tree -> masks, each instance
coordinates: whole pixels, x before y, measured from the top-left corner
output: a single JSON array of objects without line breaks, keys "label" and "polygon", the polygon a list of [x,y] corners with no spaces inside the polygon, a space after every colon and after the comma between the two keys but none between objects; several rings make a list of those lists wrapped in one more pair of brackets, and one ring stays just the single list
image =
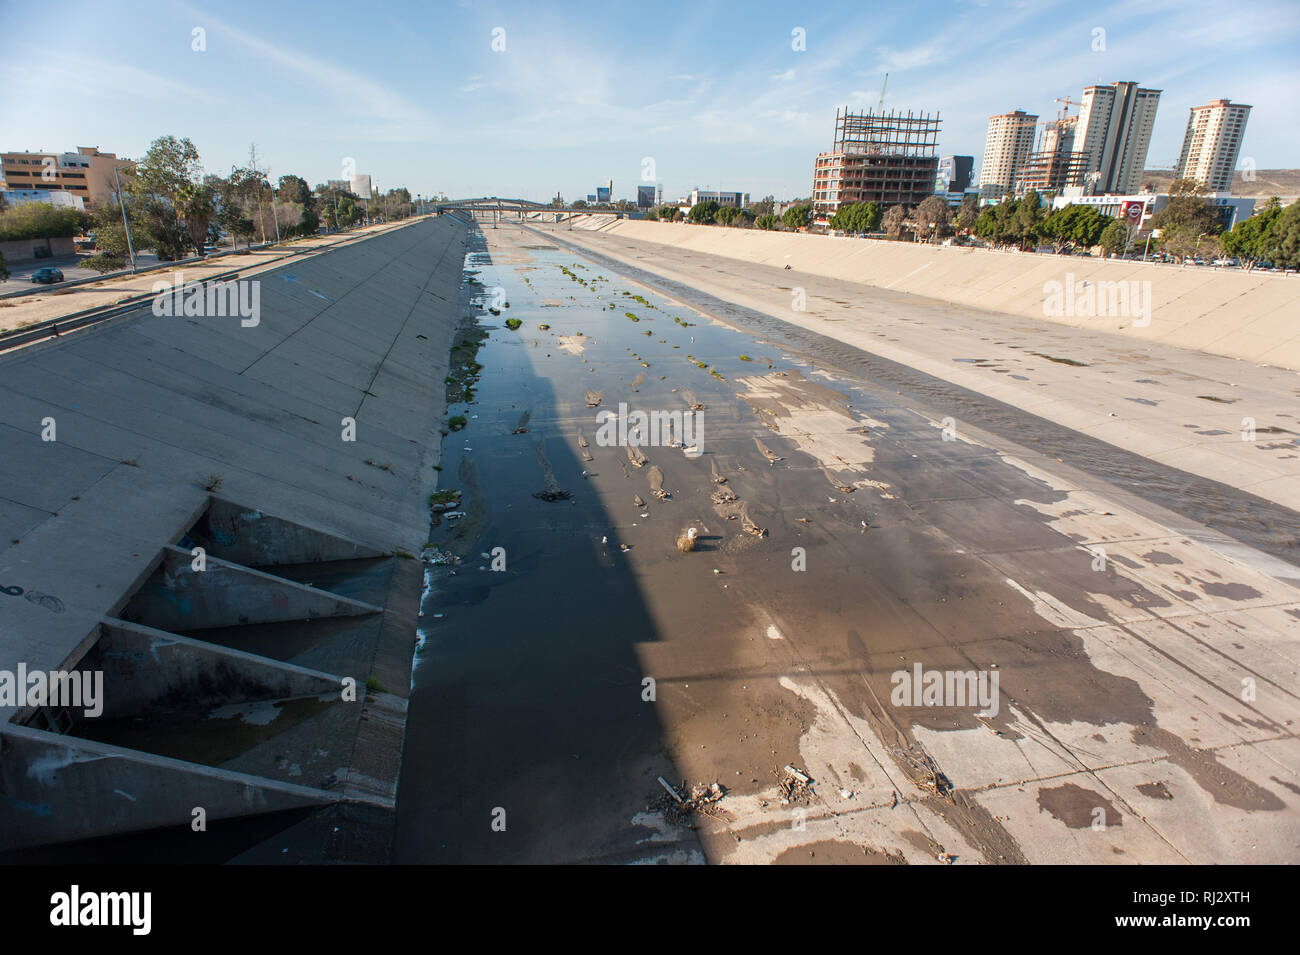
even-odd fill
[{"label": "tree", "polygon": [[1099,237],[1099,243],[1106,255],[1120,255],[1127,246],[1129,235],[1127,226],[1121,221],[1108,217],[1112,219],[1104,228]]},{"label": "tree", "polygon": [[1152,218],[1150,224],[1152,230],[1159,229],[1162,233],[1158,240],[1160,248],[1181,260],[1195,253],[1202,245],[1205,238],[1217,235],[1223,229],[1220,211],[1205,198],[1205,189],[1197,180],[1186,178],[1173,181],[1169,188],[1170,201]]},{"label": "tree", "polygon": [[1037,191],[1031,190],[1015,204],[1015,209],[1011,216],[1011,234],[1022,249],[1030,248],[1037,244],[1044,218],[1041,200]]},{"label": "tree", "polygon": [[708,224],[714,221],[714,217],[720,208],[720,204],[710,199],[709,201],[697,203],[691,207],[688,217],[689,221],[696,224]]},{"label": "tree", "polygon": [[646,211],[644,218],[653,221],[658,220],[659,214],[655,208],[651,208]]},{"label": "tree", "polygon": [[[0,282],[8,279],[10,274],[8,270],[2,253],[0,253]],[[0,211],[3,211],[3,206],[0,206]]]},{"label": "tree", "polygon": [[812,206],[808,204],[798,204],[787,209],[781,218],[783,224],[793,231],[806,227],[812,222]]},{"label": "tree", "polygon": [[1098,244],[1104,231],[1115,219],[1101,213],[1093,206],[1073,203],[1047,215],[1039,229],[1040,235],[1054,241],[1059,252],[1066,247],[1079,248],[1089,248]]},{"label": "tree", "polygon": [[1285,269],[1300,268],[1300,202],[1295,202],[1283,208],[1278,199],[1273,196],[1254,215],[1222,235],[1222,247],[1227,254],[1240,256],[1252,269],[1256,263],[1266,262],[1276,267]]},{"label": "tree", "polygon": [[659,207],[657,217],[660,221],[673,222],[681,218],[681,214],[680,209],[675,206],[669,205],[664,205]]},{"label": "tree", "polygon": [[186,231],[196,250],[202,255],[208,234],[210,223],[215,213],[214,193],[209,185],[187,181],[178,187],[176,197],[176,210],[184,221]]},{"label": "tree", "polygon": [[201,173],[198,150],[188,138],[179,139],[173,136],[164,136],[153,141],[144,157],[135,164],[133,182],[138,192],[165,199],[172,199],[183,184],[197,182]]},{"label": "tree", "polygon": [[969,234],[973,229],[980,215],[980,197],[972,193],[968,193],[963,196],[960,206],[955,217],[954,224],[958,232]]},{"label": "tree", "polygon": [[59,208],[48,202],[27,202],[0,212],[0,241],[10,241],[74,236],[82,229],[82,215],[78,209]]},{"label": "tree", "polygon": [[778,221],[774,215],[769,213],[757,215],[754,221],[755,226],[760,230],[771,231],[777,229]]},{"label": "tree", "polygon": [[951,231],[951,210],[946,200],[936,195],[925,198],[917,207],[912,217],[915,229],[920,238],[928,239],[945,235]]},{"label": "tree", "polygon": [[774,196],[769,195],[757,202],[751,204],[750,210],[756,218],[761,216],[774,214],[775,202]]},{"label": "tree", "polygon": [[907,209],[902,205],[895,205],[886,211],[882,218],[883,225],[888,236],[892,239],[897,239],[901,238],[907,219]]},{"label": "tree", "polygon": [[714,219],[717,224],[724,226],[730,226],[740,215],[740,210],[731,206],[722,206],[714,213]]},{"label": "tree", "polygon": [[878,230],[883,214],[879,204],[875,202],[859,202],[841,206],[831,217],[828,224],[831,229],[852,233],[868,233]]}]

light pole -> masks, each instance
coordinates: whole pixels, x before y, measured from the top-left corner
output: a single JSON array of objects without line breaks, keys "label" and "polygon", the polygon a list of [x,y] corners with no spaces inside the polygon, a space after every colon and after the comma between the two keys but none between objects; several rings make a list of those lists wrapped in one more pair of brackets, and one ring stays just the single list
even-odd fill
[{"label": "light pole", "polygon": [[119,206],[122,214],[132,272],[136,273],[136,266],[124,200],[122,195],[117,165],[114,165],[114,174],[117,191]]},{"label": "light pole", "polygon": [[1194,253],[1194,262],[1199,256],[1199,243],[1202,237],[1208,235],[1208,233],[1202,233],[1198,235]]},{"label": "light pole", "polygon": [[1144,251],[1143,262],[1147,261],[1147,254],[1148,256],[1150,242],[1152,238],[1159,238],[1162,236],[1163,230],[1159,229],[1153,229],[1148,235]]},{"label": "light pole", "polygon": [[276,191],[274,187],[270,187],[271,195],[271,203],[275,225],[276,236],[278,245],[281,241],[280,231],[278,225],[278,214],[275,207],[276,201]]}]

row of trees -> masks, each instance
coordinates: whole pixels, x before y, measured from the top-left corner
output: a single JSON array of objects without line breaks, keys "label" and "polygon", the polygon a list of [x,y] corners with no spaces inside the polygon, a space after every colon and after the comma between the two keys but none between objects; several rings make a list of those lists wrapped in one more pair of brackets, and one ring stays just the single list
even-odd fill
[{"label": "row of trees", "polygon": [[1251,217],[1239,223],[1231,230],[1220,235],[1220,244],[1225,254],[1239,258],[1250,267],[1263,262],[1282,269],[1300,269],[1300,200],[1283,207],[1277,197],[1272,197]]},{"label": "row of trees", "polygon": [[[206,245],[218,242],[223,235],[250,245],[256,237],[262,242],[315,234],[323,223],[330,229],[348,228],[366,219],[367,211],[353,193],[318,184],[314,189],[300,175],[283,175],[273,184],[260,166],[253,146],[246,165],[234,168],[228,176],[204,173],[197,150],[189,139],[166,136],[154,141],[143,158],[122,178],[120,195],[88,214],[82,226],[95,234],[98,253],[81,264],[104,271],[123,267],[128,251],[123,207],[135,247],[152,249],[161,260],[175,260],[192,251],[202,255]],[[369,217],[379,221],[406,218],[415,211],[409,190],[399,187],[369,200]]]},{"label": "row of trees", "polygon": [[979,211],[970,232],[993,245],[1029,249],[1051,244],[1058,252],[1067,249],[1085,249],[1100,245],[1107,254],[1121,253],[1129,240],[1129,231],[1123,223],[1089,205],[1070,204],[1054,212],[1035,190],[1018,199],[1008,199]]},{"label": "row of trees", "polygon": [[[974,235],[995,246],[1032,249],[1048,245],[1059,251],[1099,247],[1108,255],[1124,254],[1134,240],[1135,232],[1127,223],[1099,212],[1094,206],[1074,203],[1056,210],[1035,191],[982,209],[978,196],[968,194],[954,211],[942,197],[932,195],[913,207],[896,205],[886,208],[876,202],[859,202],[840,207],[828,221],[829,229],[855,234],[883,232],[896,240],[910,232],[923,241],[954,235]],[[1263,262],[1282,268],[1300,268],[1300,202],[1283,207],[1276,196],[1263,204],[1256,214],[1225,233],[1222,228],[1222,209],[1209,201],[1202,186],[1194,180],[1176,180],[1170,187],[1170,201],[1150,221],[1150,252],[1181,260],[1197,255],[1208,258],[1222,254],[1237,257],[1250,266]],[[771,196],[742,210],[710,201],[693,206],[685,218],[692,223],[794,231],[808,226],[812,220],[812,205],[800,202],[777,218]],[[648,218],[675,222],[684,217],[676,206],[664,205],[648,212]]]},{"label": "row of trees", "polygon": [[[812,205],[807,203],[797,204],[789,208],[779,218],[774,214],[775,200],[769,196],[743,209],[721,204],[712,200],[698,203],[691,208],[684,218],[691,223],[705,225],[715,224],[728,227],[755,228],[766,230],[777,230],[783,227],[792,231],[805,227],[812,222]],[[647,211],[647,219],[670,222],[683,220],[683,215],[677,206],[666,204]]]}]

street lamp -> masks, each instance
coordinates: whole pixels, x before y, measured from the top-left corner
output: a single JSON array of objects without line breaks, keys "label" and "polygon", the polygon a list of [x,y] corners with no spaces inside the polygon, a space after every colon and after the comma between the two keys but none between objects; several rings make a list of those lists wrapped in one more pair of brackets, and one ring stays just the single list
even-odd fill
[{"label": "street lamp", "polygon": [[1147,261],[1147,257],[1148,255],[1150,242],[1152,238],[1160,238],[1164,231],[1160,229],[1154,229],[1149,233],[1144,251],[1143,262]]}]

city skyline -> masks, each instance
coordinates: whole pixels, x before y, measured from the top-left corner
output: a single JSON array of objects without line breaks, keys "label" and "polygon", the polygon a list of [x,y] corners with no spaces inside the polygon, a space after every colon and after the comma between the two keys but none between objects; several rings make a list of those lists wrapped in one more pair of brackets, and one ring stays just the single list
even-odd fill
[{"label": "city skyline", "polygon": [[[58,108],[9,110],[4,150],[70,150],[85,144],[137,159],[155,137],[189,136],[210,172],[245,162],[252,142],[273,176],[291,172],[315,183],[338,177],[347,158],[382,190],[402,185],[419,194],[477,195],[486,191],[540,200],[583,197],[610,177],[616,198],[635,199],[636,186],[653,180],[669,198],[698,187],[788,198],[811,194],[814,156],[829,147],[836,108],[874,109],[887,71],[884,108],[940,112],[939,155],[972,155],[979,171],[989,116],[1021,109],[1050,120],[1059,95],[1077,100],[1086,85],[1129,81],[1162,91],[1146,166],[1170,169],[1178,162],[1190,108],[1221,98],[1254,105],[1241,156],[1261,169],[1300,166],[1300,134],[1289,121],[1300,73],[1290,54],[1300,33],[1300,10],[1281,3],[1243,8],[1210,3],[1185,25],[1185,7],[1176,3],[1112,4],[1080,14],[1065,3],[1004,3],[991,1],[926,4],[926,11],[829,5],[815,11],[787,4],[660,6],[651,19],[630,6],[567,3],[560,19],[525,7],[463,2],[433,10],[402,3],[377,6],[364,24],[343,4],[321,4],[311,18],[248,5],[103,8],[69,3],[65,13],[83,25],[55,50],[10,32],[0,42],[8,102],[49,103]],[[649,157],[654,177],[642,178]]]}]

